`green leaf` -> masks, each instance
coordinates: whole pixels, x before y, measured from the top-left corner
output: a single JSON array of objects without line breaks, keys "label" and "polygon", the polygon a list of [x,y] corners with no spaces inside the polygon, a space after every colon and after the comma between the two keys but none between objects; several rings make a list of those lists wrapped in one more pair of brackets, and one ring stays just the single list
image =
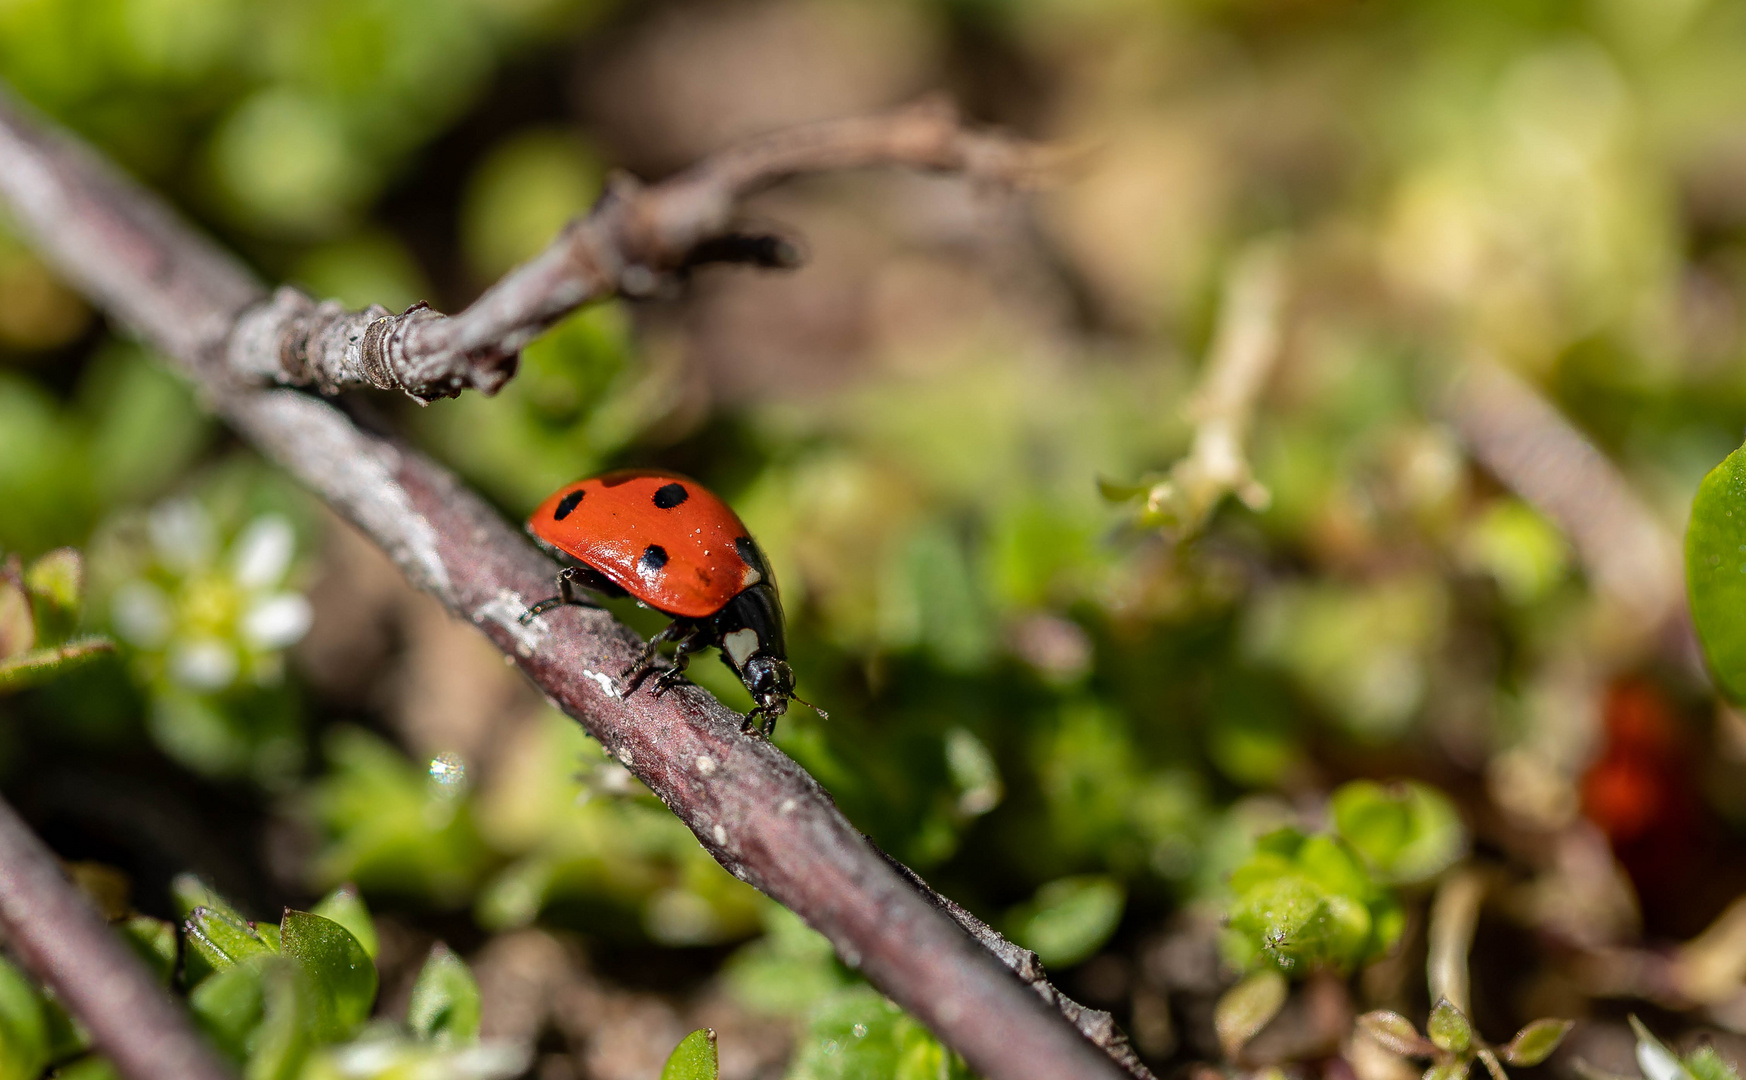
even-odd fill
[{"label": "green leaf", "polygon": [[764,910],[765,935],[738,950],[726,963],[723,973],[737,1003],[757,1013],[781,1016],[803,1016],[816,1004],[850,983],[828,940],[786,909],[772,902]]},{"label": "green leaf", "polygon": [[272,954],[279,951],[264,938],[255,926],[242,919],[231,910],[203,907],[194,908],[184,927],[191,956],[197,956],[212,971],[222,971],[249,957]]},{"label": "green leaf", "polygon": [[37,601],[54,609],[62,617],[76,615],[82,599],[84,583],[84,569],[81,555],[75,548],[63,547],[49,552],[39,558],[24,572],[24,584]]},{"label": "green leaf", "polygon": [[1252,973],[1223,994],[1217,1002],[1214,1015],[1215,1028],[1221,1046],[1228,1058],[1234,1059],[1245,1044],[1257,1034],[1276,1016],[1287,1000],[1289,990],[1286,978],[1275,969],[1267,968]]},{"label": "green leaf", "polygon": [[833,993],[817,1003],[809,1016],[807,1026],[798,1039],[787,1080],[972,1080],[963,1061],[940,1045],[929,1031],[877,992],[863,984]]},{"label": "green leaf", "polygon": [[976,1080],[960,1058],[937,1040],[925,1027],[905,1015],[899,1026],[899,1048],[897,1065],[891,1080]]},{"label": "green leaf", "polygon": [[76,639],[57,646],[33,649],[0,662],[0,694],[18,691],[62,675],[114,649],[114,643],[106,638],[93,636]]},{"label": "green leaf", "polygon": [[1429,1057],[1435,1052],[1435,1046],[1421,1035],[1410,1021],[1402,1015],[1386,1010],[1377,1010],[1362,1015],[1356,1020],[1359,1030],[1395,1054],[1407,1057]]},{"label": "green leaf", "polygon": [[196,908],[204,907],[211,910],[223,912],[239,921],[246,921],[241,914],[220,894],[211,886],[194,874],[181,872],[171,880],[171,893],[181,919],[187,920]]},{"label": "green leaf", "polygon": [[0,660],[24,654],[36,645],[36,628],[29,597],[16,576],[18,565],[14,559],[10,558],[0,568]]},{"label": "green leaf", "polygon": [[1042,886],[1031,903],[1019,907],[1012,916],[1013,939],[1038,954],[1046,965],[1067,966],[1086,959],[1106,942],[1119,922],[1126,901],[1122,884],[1112,878],[1097,875],[1059,879]]},{"label": "green leaf", "polygon": [[320,1026],[321,1012],[311,976],[299,963],[278,954],[257,954],[206,979],[188,997],[189,1006],[200,1026],[223,1053],[242,1066],[243,1080],[293,1080],[298,1076]]},{"label": "green leaf", "polygon": [[1732,453],[1703,479],[1694,500],[1685,543],[1686,575],[1691,614],[1712,673],[1728,697],[1737,702],[1746,701],[1746,446]]},{"label": "green leaf", "polygon": [[349,930],[373,961],[377,956],[379,947],[377,935],[372,918],[355,885],[348,883],[335,889],[312,909],[312,913],[335,921]]},{"label": "green leaf", "polygon": [[48,1037],[41,999],[29,981],[11,964],[0,958],[0,1080],[34,1080],[48,1063]]},{"label": "green leaf", "polygon": [[1423,784],[1408,781],[1383,784],[1363,780],[1347,783],[1336,791],[1330,803],[1336,830],[1353,847],[1381,881],[1402,884],[1422,882],[1435,876],[1461,856],[1466,846],[1465,830],[1453,804],[1439,792]]},{"label": "green leaf", "polygon": [[1394,894],[1377,886],[1352,850],[1340,839],[1325,835],[1307,836],[1295,829],[1279,829],[1256,839],[1253,854],[1231,874],[1232,901],[1228,918],[1232,962],[1245,966],[1263,957],[1287,971],[1325,964],[1344,970],[1386,950],[1399,933],[1404,921]]},{"label": "green leaf", "polygon": [[112,1064],[103,1056],[91,1054],[59,1067],[54,1074],[55,1080],[124,1080]]},{"label": "green leaf", "polygon": [[173,976],[178,955],[178,942],[175,924],[138,914],[123,921],[116,928],[162,984],[167,985]]},{"label": "green leaf", "polygon": [[1464,1080],[1469,1070],[1468,1061],[1457,1059],[1435,1061],[1423,1074],[1423,1080]]},{"label": "green leaf", "polygon": [[440,942],[434,946],[413,988],[407,1014],[407,1023],[419,1037],[450,1045],[471,1043],[477,1040],[481,1011],[481,1003],[478,988],[465,962]]},{"label": "green leaf", "polygon": [[1098,488],[1102,498],[1111,503],[1125,503],[1144,496],[1150,491],[1153,485],[1145,482],[1131,483],[1111,480],[1100,475],[1097,479]]},{"label": "green leaf", "polygon": [[1469,1020],[1459,1009],[1445,998],[1440,998],[1432,1009],[1427,1025],[1427,1033],[1431,1041],[1439,1048],[1464,1058],[1473,1046],[1473,1031]]},{"label": "green leaf", "polygon": [[341,924],[317,914],[287,910],[280,924],[282,953],[300,962],[311,977],[316,991],[320,1014],[316,1035],[334,1041],[348,1037],[368,1018],[375,999],[378,976],[372,960],[356,937]]},{"label": "green leaf", "polygon": [[282,962],[265,966],[263,973],[264,1006],[261,1021],[252,1035],[249,1058],[243,1072],[244,1080],[297,1080],[312,1047],[323,1027],[323,1010],[312,990],[309,973],[295,964]]},{"label": "green leaf", "polygon": [[43,991],[42,998],[47,1059],[52,1063],[66,1060],[86,1052],[92,1047],[91,1035],[51,993]]},{"label": "green leaf", "polygon": [[249,1037],[261,1020],[265,1006],[265,967],[285,961],[270,954],[261,954],[246,961],[232,965],[201,981],[188,996],[189,1007],[201,1028],[220,1050],[239,1064],[247,1059]]},{"label": "green leaf", "polygon": [[1501,1058],[1511,1065],[1532,1066],[1544,1061],[1557,1047],[1574,1025],[1570,1020],[1539,1019],[1525,1026],[1501,1050]]},{"label": "green leaf", "polygon": [[1685,1057],[1684,1063],[1688,1071],[1698,1080],[1739,1080],[1739,1074],[1733,1064],[1723,1057],[1711,1046],[1705,1045]]},{"label": "green leaf", "polygon": [[719,1070],[716,1033],[713,1029],[705,1028],[691,1033],[681,1040],[669,1057],[662,1071],[660,1080],[718,1080]]}]

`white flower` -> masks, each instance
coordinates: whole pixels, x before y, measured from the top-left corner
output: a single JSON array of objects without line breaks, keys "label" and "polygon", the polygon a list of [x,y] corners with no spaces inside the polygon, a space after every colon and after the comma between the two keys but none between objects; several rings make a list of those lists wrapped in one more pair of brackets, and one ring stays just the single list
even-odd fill
[{"label": "white flower", "polygon": [[164,502],[153,510],[148,520],[148,530],[158,561],[170,570],[186,573],[209,563],[215,551],[217,539],[211,518],[200,504],[191,499],[177,499]]},{"label": "white flower", "polygon": [[296,593],[278,593],[259,597],[242,617],[240,629],[246,642],[257,651],[271,651],[286,648],[302,639],[312,624],[312,607],[303,595]]},{"label": "white flower", "polygon": [[141,670],[149,680],[166,679],[182,691],[203,694],[222,692],[242,683],[265,686],[277,682],[283,674],[281,651],[301,640],[310,631],[313,615],[308,599],[284,586],[296,557],[297,533],[286,515],[268,512],[249,520],[227,545],[208,509],[191,498],[166,500],[149,513],[145,521],[148,543],[131,551],[146,556],[131,579],[118,586],[109,604],[116,634],[139,651]]},{"label": "white flower", "polygon": [[231,645],[215,638],[195,638],[177,641],[171,647],[168,657],[170,673],[177,682],[191,690],[213,692],[225,689],[235,681],[240,665],[236,649]]},{"label": "white flower", "polygon": [[231,553],[232,577],[245,591],[278,587],[289,567],[295,550],[295,534],[290,522],[283,515],[269,514],[258,517],[248,524],[232,544]]},{"label": "white flower", "polygon": [[171,632],[173,615],[170,600],[163,590],[146,581],[136,579],[124,583],[115,593],[111,601],[111,619],[117,634],[129,643],[139,648],[156,650],[163,647]]}]

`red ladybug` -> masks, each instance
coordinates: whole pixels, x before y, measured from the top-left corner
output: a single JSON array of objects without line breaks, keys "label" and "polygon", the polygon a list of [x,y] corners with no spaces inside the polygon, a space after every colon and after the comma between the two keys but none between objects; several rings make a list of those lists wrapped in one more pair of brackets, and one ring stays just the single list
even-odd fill
[{"label": "red ladybug", "polygon": [[656,470],[623,470],[565,485],[543,502],[530,517],[527,527],[537,542],[560,559],[575,560],[556,575],[560,595],[538,602],[523,617],[523,621],[562,604],[586,604],[573,592],[578,586],[608,596],[629,596],[672,617],[673,621],[649,641],[636,662],[623,674],[635,687],[650,669],[662,641],[677,643],[672,667],[655,681],[657,695],[680,678],[693,651],[717,645],[723,662],[741,679],[758,704],[746,718],[745,731],[763,716],[768,734],[794,694],[794,679],[786,658],[783,612],[767,559],[735,513],[718,497],[687,477]]}]

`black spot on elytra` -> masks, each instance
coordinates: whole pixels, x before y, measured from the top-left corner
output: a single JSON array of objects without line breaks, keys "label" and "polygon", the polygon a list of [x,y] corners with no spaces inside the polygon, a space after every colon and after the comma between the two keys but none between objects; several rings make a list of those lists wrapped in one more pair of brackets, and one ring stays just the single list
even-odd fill
[{"label": "black spot on elytra", "polygon": [[645,572],[653,572],[658,571],[665,566],[669,557],[666,551],[661,545],[651,544],[646,547],[640,558],[641,569]]},{"label": "black spot on elytra", "polygon": [[565,496],[557,505],[553,513],[554,520],[563,521],[582,502],[585,492],[579,488]]},{"label": "black spot on elytra", "polygon": [[657,508],[665,510],[674,508],[685,502],[689,498],[689,493],[685,487],[676,482],[666,484],[654,493],[653,502]]},{"label": "black spot on elytra", "polygon": [[734,542],[736,551],[744,563],[748,566],[763,572],[764,568],[760,550],[754,541],[748,536],[739,536]]}]

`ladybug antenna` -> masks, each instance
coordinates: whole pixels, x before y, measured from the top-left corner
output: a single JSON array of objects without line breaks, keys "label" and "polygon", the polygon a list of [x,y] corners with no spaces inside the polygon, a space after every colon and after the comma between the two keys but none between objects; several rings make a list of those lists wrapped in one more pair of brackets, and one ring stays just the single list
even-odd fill
[{"label": "ladybug antenna", "polygon": [[829,720],[829,715],[826,711],[814,704],[792,693],[788,696],[794,701],[813,709],[821,719]]}]

